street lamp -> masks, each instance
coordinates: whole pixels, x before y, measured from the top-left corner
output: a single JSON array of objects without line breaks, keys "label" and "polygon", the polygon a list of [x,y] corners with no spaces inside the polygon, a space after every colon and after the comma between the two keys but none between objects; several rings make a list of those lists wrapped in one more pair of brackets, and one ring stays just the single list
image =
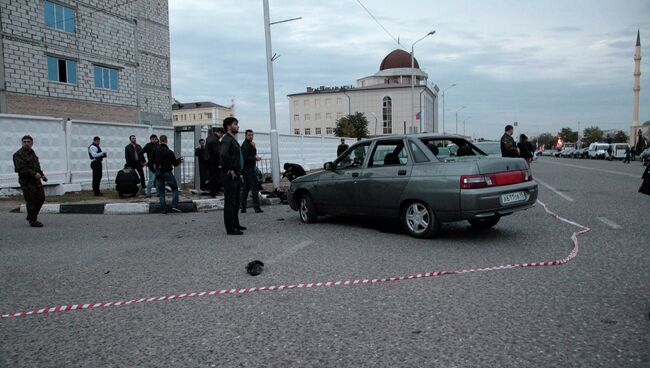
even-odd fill
[{"label": "street lamp", "polygon": [[466,108],[466,106],[463,106],[457,110],[456,111],[456,128],[455,130],[457,135],[458,133],[458,112]]},{"label": "street lamp", "polygon": [[444,89],[443,89],[442,93],[443,111],[443,123],[442,127],[443,135],[445,132],[445,91],[450,89],[456,86],[458,84],[454,83],[448,87]]},{"label": "street lamp", "polygon": [[264,21],[265,35],[267,70],[269,97],[270,121],[271,128],[270,135],[271,157],[272,161],[271,166],[273,185],[275,189],[279,189],[280,185],[280,168],[278,135],[276,121],[275,98],[274,90],[273,63],[274,57],[272,54],[270,25],[275,24],[282,23],[300,19],[302,18],[294,18],[271,23],[270,20],[268,0],[263,0]]},{"label": "street lamp", "polygon": [[411,49],[411,111],[411,127],[415,126],[414,125],[414,88],[415,84],[414,77],[414,46],[425,38],[436,33],[435,29],[413,43]]}]

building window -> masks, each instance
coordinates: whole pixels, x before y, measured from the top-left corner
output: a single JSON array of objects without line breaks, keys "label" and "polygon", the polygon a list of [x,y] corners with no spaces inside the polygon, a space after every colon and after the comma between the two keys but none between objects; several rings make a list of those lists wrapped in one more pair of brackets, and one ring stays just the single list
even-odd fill
[{"label": "building window", "polygon": [[199,120],[203,120],[203,113],[200,113],[199,116]]},{"label": "building window", "polygon": [[299,114],[294,114],[294,121],[298,121],[300,120],[299,118]]},{"label": "building window", "polygon": [[196,114],[193,114],[192,120],[196,120]]},{"label": "building window", "polygon": [[321,128],[315,128],[315,133],[316,135],[320,135],[322,134],[321,132]]},{"label": "building window", "polygon": [[212,119],[213,116],[212,113],[206,113],[206,118],[208,119]]},{"label": "building window", "polygon": [[61,59],[56,57],[49,56],[47,57],[48,65],[48,79],[52,81],[73,84],[77,84],[77,65],[76,61],[69,60],[65,59]]},{"label": "building window", "polygon": [[327,128],[326,129],[326,134],[328,135],[332,135],[333,133],[333,128],[329,127]]},{"label": "building window", "polygon": [[315,99],[314,103],[315,101],[315,106],[320,106],[320,99]]},{"label": "building window", "polygon": [[300,129],[294,129],[294,134],[296,135],[300,135]]},{"label": "building window", "polygon": [[383,130],[383,134],[392,134],[392,99],[387,96],[382,99],[382,112]]},{"label": "building window", "polygon": [[174,115],[173,118],[174,121],[178,121],[178,116],[176,115]]},{"label": "building window", "polygon": [[331,100],[330,98],[326,98],[325,103],[326,106],[330,106],[331,104]]},{"label": "building window", "polygon": [[55,29],[67,32],[74,33],[75,31],[74,25],[75,11],[71,8],[66,7],[46,1],[44,3],[44,21],[47,28]]},{"label": "building window", "polygon": [[305,133],[303,134],[307,135],[310,135],[310,128],[305,128]]},{"label": "building window", "polygon": [[309,106],[309,100],[307,99],[305,100],[304,101],[304,106]]},{"label": "building window", "polygon": [[341,119],[343,117],[343,113],[339,112],[337,114],[337,120]]},{"label": "building window", "polygon": [[338,97],[336,101],[337,105],[341,105],[342,103],[342,98]]},{"label": "building window", "polygon": [[315,120],[320,120],[321,118],[321,114],[319,113],[315,113]]},{"label": "building window", "polygon": [[306,121],[310,120],[310,114],[304,114],[304,120]]},{"label": "building window", "polygon": [[331,120],[332,118],[332,114],[330,113],[326,113],[326,120]]},{"label": "building window", "polygon": [[94,71],[95,87],[98,88],[109,89],[114,90],[118,90],[118,70],[116,69],[95,65],[94,66]]}]

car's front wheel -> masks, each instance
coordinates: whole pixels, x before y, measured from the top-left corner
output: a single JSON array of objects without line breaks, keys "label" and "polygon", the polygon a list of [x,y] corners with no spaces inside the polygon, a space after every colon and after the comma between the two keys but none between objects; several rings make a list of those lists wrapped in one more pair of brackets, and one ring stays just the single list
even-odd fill
[{"label": "car's front wheel", "polygon": [[489,229],[493,227],[499,222],[500,218],[499,216],[493,216],[493,217],[477,219],[471,219],[467,221],[472,225],[473,229],[474,228],[478,230],[485,230]]},{"label": "car's front wheel", "polygon": [[305,193],[300,196],[298,205],[298,209],[301,221],[308,224],[317,222],[317,218],[318,216],[317,212],[316,207],[310,195]]},{"label": "car's front wheel", "polygon": [[437,235],[440,230],[440,226],[430,206],[422,202],[417,201],[408,204],[404,209],[402,216],[402,222],[405,229],[411,236],[418,238],[429,238]]}]

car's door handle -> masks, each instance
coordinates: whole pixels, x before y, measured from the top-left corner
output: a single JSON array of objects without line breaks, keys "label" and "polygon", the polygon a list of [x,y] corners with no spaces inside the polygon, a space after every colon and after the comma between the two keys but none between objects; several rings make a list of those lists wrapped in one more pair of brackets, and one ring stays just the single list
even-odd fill
[{"label": "car's door handle", "polygon": [[399,170],[398,173],[398,175],[402,176],[407,174],[407,170]]},{"label": "car's door handle", "polygon": [[350,175],[353,177],[359,177],[359,173],[355,173],[357,172],[353,173]]}]

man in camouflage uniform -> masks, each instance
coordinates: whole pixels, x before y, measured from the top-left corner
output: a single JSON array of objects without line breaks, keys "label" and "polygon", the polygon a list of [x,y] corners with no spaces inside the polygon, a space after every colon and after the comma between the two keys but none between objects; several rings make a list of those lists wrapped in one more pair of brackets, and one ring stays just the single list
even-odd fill
[{"label": "man in camouflage uniform", "polygon": [[32,148],[33,140],[31,136],[27,135],[22,138],[22,148],[13,154],[13,160],[16,174],[18,172],[19,182],[26,202],[27,214],[27,219],[32,227],[43,227],[43,224],[37,220],[38,214],[44,202],[45,198],[44,190],[41,181],[48,182],[40,166],[39,160]]}]

